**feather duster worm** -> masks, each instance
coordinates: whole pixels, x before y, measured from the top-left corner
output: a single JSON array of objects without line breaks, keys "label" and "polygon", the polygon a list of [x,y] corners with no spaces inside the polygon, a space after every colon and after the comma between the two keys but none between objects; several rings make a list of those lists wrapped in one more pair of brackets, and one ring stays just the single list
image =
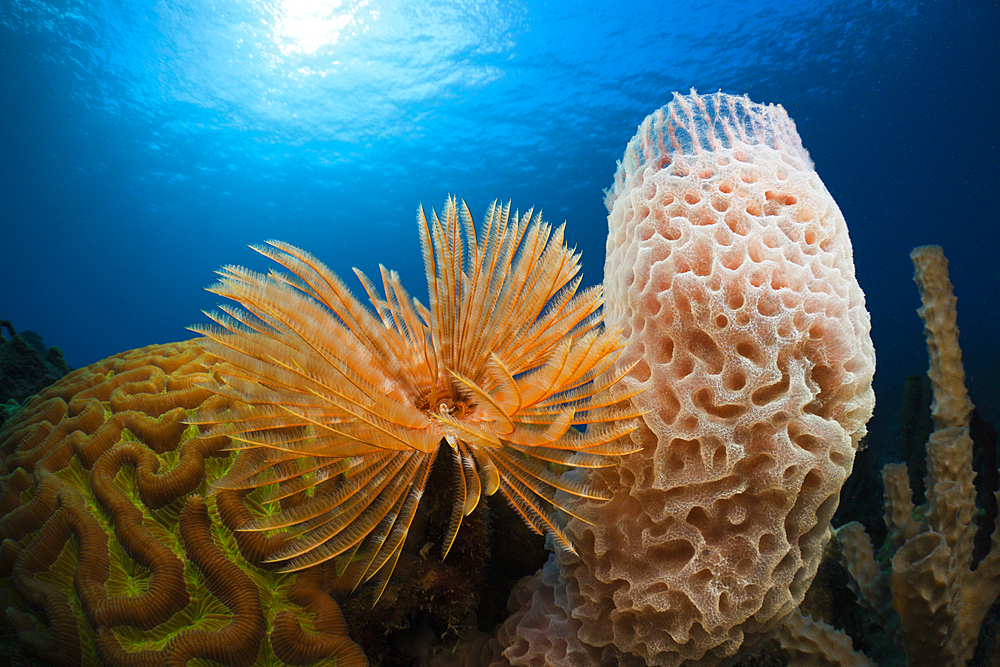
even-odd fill
[{"label": "feather duster worm", "polygon": [[417,214],[430,299],[426,307],[406,293],[397,274],[380,267],[382,290],[356,269],[375,311],[365,308],[335,275],[305,251],[274,240],[256,249],[288,270],[263,276],[240,267],[225,267],[213,292],[239,303],[208,315],[220,326],[194,327],[213,341],[209,348],[222,362],[215,371],[222,384],[213,389],[248,406],[235,411],[199,414],[195,422],[226,432],[240,452],[229,472],[214,489],[267,489],[265,502],[284,501],[279,510],[255,520],[246,531],[282,531],[290,538],[268,559],[287,571],[296,570],[345,555],[347,582],[355,586],[378,575],[382,591],[397,561],[438,452],[454,460],[454,503],[442,550],[446,555],[463,521],[485,496],[499,490],[535,532],[549,532],[561,549],[574,550],[547,506],[567,510],[558,493],[598,499],[593,489],[552,472],[550,464],[588,468],[608,465],[634,448],[627,437],[638,414],[616,383],[630,369],[614,367],[622,346],[619,332],[602,328],[600,286],[579,291],[579,256],[565,246],[562,226],[554,230],[532,212],[510,216],[510,206],[492,204],[478,233],[467,207],[450,197],[441,214]]}]

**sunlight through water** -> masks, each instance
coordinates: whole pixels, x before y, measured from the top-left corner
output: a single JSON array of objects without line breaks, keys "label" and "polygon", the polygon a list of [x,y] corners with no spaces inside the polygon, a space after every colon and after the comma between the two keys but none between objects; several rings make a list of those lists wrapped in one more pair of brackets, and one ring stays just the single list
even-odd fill
[{"label": "sunlight through water", "polygon": [[352,3],[336,1],[326,2],[319,0],[281,0],[274,9],[275,39],[282,54],[311,54],[326,46],[336,45],[342,38],[367,32],[379,16],[377,9],[367,9],[372,0],[362,0]]}]

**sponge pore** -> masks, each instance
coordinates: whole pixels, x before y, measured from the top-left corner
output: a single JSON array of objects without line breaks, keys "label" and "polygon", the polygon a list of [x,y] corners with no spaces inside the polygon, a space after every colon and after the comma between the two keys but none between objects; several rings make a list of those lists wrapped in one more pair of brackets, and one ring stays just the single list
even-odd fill
[{"label": "sponge pore", "polygon": [[580,638],[589,645],[636,656],[651,665],[715,665],[760,642],[798,605],[814,575],[829,533],[828,526],[874,403],[871,381],[875,362],[863,294],[855,278],[851,245],[843,215],[815,171],[790,118],[782,108],[722,94],[699,96],[691,91],[648,117],[628,146],[606,201],[610,213],[604,288],[607,325],[621,327],[628,342],[620,362],[635,365],[625,382],[643,391],[639,398],[646,424],[631,436],[644,447],[615,468],[598,471],[592,481],[612,500],[593,504],[569,527],[580,556],[565,556],[564,566],[580,588],[572,616],[582,622]]}]

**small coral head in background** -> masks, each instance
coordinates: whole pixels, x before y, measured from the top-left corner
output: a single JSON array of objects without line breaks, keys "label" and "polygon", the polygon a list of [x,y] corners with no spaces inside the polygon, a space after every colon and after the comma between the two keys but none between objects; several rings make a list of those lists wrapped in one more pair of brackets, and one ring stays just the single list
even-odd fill
[{"label": "small coral head in background", "polygon": [[493,203],[478,231],[465,204],[449,198],[441,214],[417,214],[429,292],[427,307],[406,293],[397,274],[380,266],[382,289],[356,269],[375,311],[360,304],[339,278],[308,253],[276,240],[256,249],[288,271],[261,275],[240,267],[225,267],[212,291],[239,304],[209,315],[219,325],[194,328],[211,339],[210,350],[220,359],[215,390],[246,405],[238,410],[199,414],[196,421],[226,432],[240,453],[216,489],[267,490],[262,503],[280,501],[280,510],[261,516],[246,530],[287,532],[288,542],[269,558],[291,571],[346,555],[348,581],[355,585],[378,575],[383,588],[400,553],[436,456],[442,451],[454,459],[454,506],[442,549],[446,555],[464,518],[476,508],[482,496],[499,490],[534,531],[550,533],[560,548],[573,550],[548,506],[565,508],[556,493],[596,499],[594,491],[553,472],[549,465],[601,467],[635,448],[626,437],[638,415],[617,383],[626,370],[614,367],[622,345],[619,333],[602,328],[600,286],[579,291],[579,256],[565,246],[562,226],[555,230],[531,212],[510,216],[510,206]]}]

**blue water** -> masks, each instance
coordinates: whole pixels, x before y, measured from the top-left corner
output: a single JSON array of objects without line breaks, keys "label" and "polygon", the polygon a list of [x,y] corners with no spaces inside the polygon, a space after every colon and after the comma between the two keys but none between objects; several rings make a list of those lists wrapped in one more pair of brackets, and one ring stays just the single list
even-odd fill
[{"label": "blue water", "polygon": [[959,1],[769,2],[418,1],[311,2],[307,0],[250,1],[4,0],[0,6],[0,265],[0,316],[60,346],[73,367],[131,348],[185,338],[217,300],[203,290],[220,264],[267,265],[246,246],[274,237],[307,248],[353,284],[351,266],[376,275],[378,262],[398,270],[413,294],[425,293],[414,217],[418,204],[439,208],[449,193],[464,198],[478,216],[495,197],[541,208],[549,221],[567,221],[567,240],[582,250],[585,283],[601,282],[607,225],[602,190],[611,185],[616,161],[641,120],[679,91],[747,93],[754,101],[784,104],[850,225],[859,279],[867,295],[878,358],[875,442],[892,451],[900,385],[905,375],[924,372],[926,357],[908,253],[915,244],[940,243],[950,258],[973,400],[997,420],[1000,322],[997,131],[1000,121],[1000,13],[996,3]]}]

